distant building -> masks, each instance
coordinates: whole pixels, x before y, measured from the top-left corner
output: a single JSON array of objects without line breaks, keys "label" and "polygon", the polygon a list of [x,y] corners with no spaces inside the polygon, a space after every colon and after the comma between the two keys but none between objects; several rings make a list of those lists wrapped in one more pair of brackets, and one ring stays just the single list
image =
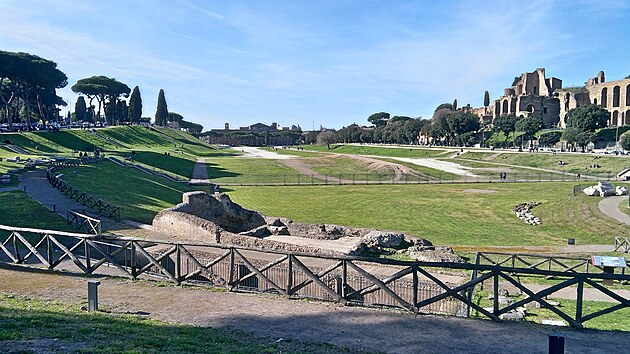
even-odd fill
[{"label": "distant building", "polygon": [[630,78],[606,82],[604,71],[600,71],[596,77],[588,79],[585,86],[578,87],[562,88],[562,80],[553,77],[547,78],[544,68],[539,68],[530,73],[523,73],[520,77],[516,77],[511,87],[505,89],[503,95],[494,101],[492,107],[473,108],[471,112],[475,113],[480,119],[487,123],[489,116],[493,119],[503,114],[512,114],[522,117],[528,116],[541,118],[544,128],[566,128],[566,120],[568,112],[572,109],[589,104],[596,104],[606,109],[611,113],[608,125],[613,126],[630,125]]},{"label": "distant building", "polygon": [[279,127],[277,123],[273,122],[270,126],[262,123],[257,123],[237,129],[229,129],[229,123],[225,123],[224,129],[211,129],[209,133],[201,139],[211,144],[226,145],[230,145],[234,146],[238,145],[255,146],[278,145],[294,145],[299,143],[301,136],[301,129],[299,125],[293,125],[290,127]]}]

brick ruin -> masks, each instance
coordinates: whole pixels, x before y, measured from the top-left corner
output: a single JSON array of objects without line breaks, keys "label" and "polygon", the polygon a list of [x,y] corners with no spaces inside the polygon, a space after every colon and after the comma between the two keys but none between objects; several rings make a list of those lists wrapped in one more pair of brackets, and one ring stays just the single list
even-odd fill
[{"label": "brick ruin", "polygon": [[[153,220],[153,227],[157,230],[181,241],[229,244],[242,247],[333,255],[345,254],[352,255],[371,255],[384,252],[408,253],[414,259],[425,261],[464,262],[449,247],[435,247],[427,240],[402,233],[362,228],[353,228],[329,224],[311,224],[295,222],[289,219],[266,216],[258,212],[245,209],[232,201],[227,194],[217,193],[211,195],[202,191],[184,193],[181,203],[158,213]],[[310,239],[327,240],[336,240],[346,236],[356,238],[356,243],[345,252],[338,252],[326,249],[264,239],[272,235],[296,236]]]}]

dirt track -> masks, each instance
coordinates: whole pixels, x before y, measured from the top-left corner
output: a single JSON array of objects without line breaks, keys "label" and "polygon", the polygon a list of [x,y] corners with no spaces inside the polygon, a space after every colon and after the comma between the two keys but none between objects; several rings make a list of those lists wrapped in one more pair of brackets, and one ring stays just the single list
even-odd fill
[{"label": "dirt track", "polygon": [[[165,321],[205,326],[234,328],[276,339],[324,342],[370,351],[383,351],[393,353],[425,352],[432,353],[542,353],[547,351],[548,334],[560,331],[566,335],[566,353],[617,353],[625,351],[630,345],[630,333],[595,331],[574,331],[569,329],[521,323],[494,323],[489,321],[428,316],[414,316],[408,313],[350,307],[325,302],[290,300],[271,295],[258,295],[215,292],[195,287],[158,286],[154,282],[128,280],[119,278],[100,277],[99,300],[102,309],[114,312],[149,312],[151,317]],[[20,294],[79,304],[86,302],[86,278],[19,267],[0,265],[1,290]]]}]

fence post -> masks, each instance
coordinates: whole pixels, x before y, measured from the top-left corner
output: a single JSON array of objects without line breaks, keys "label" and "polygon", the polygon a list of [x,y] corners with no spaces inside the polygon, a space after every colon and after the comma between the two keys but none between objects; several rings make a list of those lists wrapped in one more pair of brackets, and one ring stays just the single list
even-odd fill
[{"label": "fence post", "polygon": [[576,302],[576,309],[575,320],[581,328],[582,324],[582,320],[583,298],[583,293],[584,289],[583,284],[583,278],[582,276],[578,276],[578,283],[576,297],[577,295]]},{"label": "fence post", "polygon": [[346,260],[342,260],[342,292],[341,296],[344,298],[346,297],[347,281],[347,262]]},{"label": "fence post", "polygon": [[131,269],[132,278],[135,280],[137,276],[137,266],[136,247],[135,242],[131,241],[131,253],[130,257]]},{"label": "fence post", "polygon": [[418,312],[417,306],[418,300],[418,287],[419,283],[417,271],[417,266],[415,263],[413,266],[412,264],[413,276],[413,303],[414,313],[417,314]]},{"label": "fence post", "polygon": [[84,245],[84,253],[86,264],[87,273],[89,274],[92,273],[91,264],[91,257],[89,247],[89,245],[85,239],[83,239]]},{"label": "fence post", "polygon": [[235,265],[235,258],[234,249],[232,246],[230,249],[230,265],[229,270],[228,289],[230,288],[234,281]]},{"label": "fence post", "polygon": [[176,251],[175,270],[175,276],[177,283],[177,285],[180,285],[182,276],[181,273],[181,248],[180,250],[181,245],[177,244],[176,247]]},{"label": "fence post", "polygon": [[498,291],[499,283],[497,267],[495,266],[493,270],[493,314],[498,317],[499,307]]},{"label": "fence post", "polygon": [[286,291],[288,296],[292,296],[291,292],[293,280],[293,255],[289,255],[288,257],[287,276],[287,286]]},{"label": "fence post", "polygon": [[47,260],[49,264],[49,269],[53,269],[53,253],[54,255],[53,249],[53,245],[49,235],[47,234],[45,235],[47,246]]}]

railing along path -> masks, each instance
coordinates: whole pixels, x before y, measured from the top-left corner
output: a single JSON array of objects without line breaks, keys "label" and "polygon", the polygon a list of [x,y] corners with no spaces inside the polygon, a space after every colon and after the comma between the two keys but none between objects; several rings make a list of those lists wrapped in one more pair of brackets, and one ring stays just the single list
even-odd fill
[{"label": "railing along path", "polygon": [[[508,267],[499,265],[434,262],[417,262],[345,256],[324,256],[313,254],[230,246],[222,244],[184,243],[97,235],[93,236],[55,231],[0,226],[0,234],[4,240],[0,245],[0,253],[8,261],[20,264],[41,264],[51,269],[72,264],[84,273],[94,273],[105,264],[119,274],[133,279],[146,275],[159,277],[177,283],[192,283],[226,287],[229,291],[246,291],[271,292],[291,298],[315,298],[350,304],[396,307],[416,313],[437,313],[467,317],[472,311],[497,322],[500,316],[528,303],[535,302],[550,310],[574,327],[581,328],[584,321],[630,306],[630,300],[599,284],[603,279],[624,282],[630,281],[629,275],[578,272],[578,267],[563,271],[525,267]],[[555,292],[574,285],[578,287],[575,313],[567,313],[566,309],[552,306],[545,297]],[[617,304],[602,310],[586,313],[583,300],[585,285],[612,298]],[[524,293],[524,298],[510,305],[502,306],[498,300],[499,280],[508,282]],[[559,283],[552,284],[541,290],[534,292],[517,280],[519,276],[540,276],[559,279]],[[485,282],[492,283],[493,308],[483,308],[473,294],[476,288]],[[470,279],[459,284],[449,284],[437,275],[444,272],[455,272],[464,275],[470,274]]]}]

